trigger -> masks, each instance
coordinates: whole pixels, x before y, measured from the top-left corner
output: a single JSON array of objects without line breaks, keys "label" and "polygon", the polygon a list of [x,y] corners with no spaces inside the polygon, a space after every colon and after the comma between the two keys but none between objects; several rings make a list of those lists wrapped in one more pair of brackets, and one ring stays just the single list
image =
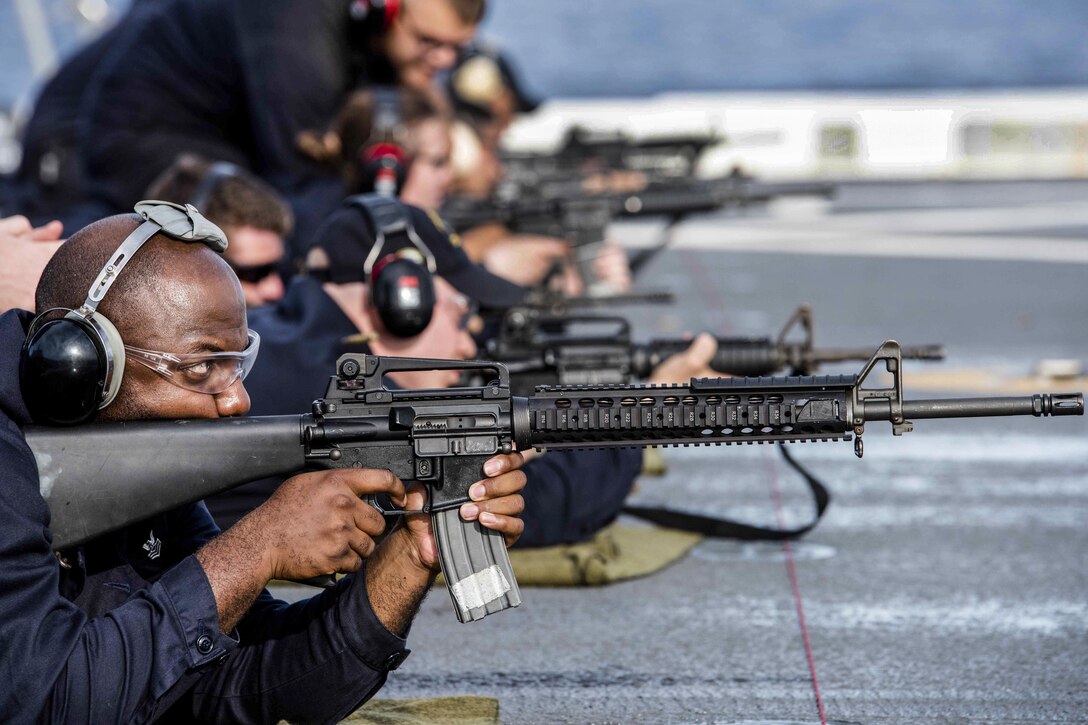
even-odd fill
[{"label": "trigger", "polygon": [[392,518],[404,515],[414,514],[429,513],[429,508],[413,510],[403,509],[398,507],[390,502],[387,496],[383,495],[371,495],[364,496],[364,501],[374,508],[378,513],[387,518]]}]

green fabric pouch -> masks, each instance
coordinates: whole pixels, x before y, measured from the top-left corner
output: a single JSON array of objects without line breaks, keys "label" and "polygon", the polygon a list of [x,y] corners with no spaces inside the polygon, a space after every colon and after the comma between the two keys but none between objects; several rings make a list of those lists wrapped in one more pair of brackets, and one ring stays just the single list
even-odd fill
[{"label": "green fabric pouch", "polygon": [[[510,559],[519,584],[523,586],[554,586],[559,587],[596,586],[646,576],[661,570],[678,560],[705,537],[699,534],[664,528],[612,525],[602,529],[589,541],[559,546],[510,550]],[[445,581],[440,573],[434,586],[445,587]]]},{"label": "green fabric pouch", "polygon": [[373,699],[341,722],[360,725],[500,725],[498,698],[483,696],[451,696],[445,697],[410,699]]},{"label": "green fabric pouch", "polygon": [[624,526],[614,524],[602,529],[588,542],[535,549],[515,549],[510,552],[512,564],[519,583],[524,586],[595,586],[645,576],[663,569],[681,558],[702,539],[701,535],[664,528]]}]

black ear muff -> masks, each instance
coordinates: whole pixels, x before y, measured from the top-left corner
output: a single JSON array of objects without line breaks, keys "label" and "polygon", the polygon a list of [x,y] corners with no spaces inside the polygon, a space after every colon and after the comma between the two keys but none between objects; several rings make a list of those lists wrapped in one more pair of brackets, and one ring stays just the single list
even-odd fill
[{"label": "black ear muff", "polygon": [[134,209],[145,221],[126,237],[106,262],[88,291],[85,301],[77,310],[58,308],[46,310],[36,317],[21,350],[20,365],[20,384],[23,398],[35,423],[53,425],[74,425],[91,420],[98,411],[112,403],[120,388],[125,365],[124,342],[113,323],[97,311],[98,305],[134,254],[156,233],[184,242],[203,244],[221,254],[228,242],[220,228],[206,220],[194,207],[150,200],[137,203]]},{"label": "black ear muff", "polygon": [[369,284],[372,303],[386,330],[392,335],[403,338],[415,337],[422,333],[431,321],[436,300],[436,295],[433,278],[425,266],[419,262],[397,255],[388,255],[374,265]]},{"label": "black ear muff", "polygon": [[62,426],[74,425],[92,420],[98,410],[112,402],[120,386],[124,368],[125,356],[123,343],[114,326],[103,315],[95,314],[86,319],[74,312],[69,312],[64,318],[48,320],[34,327],[24,344],[20,362],[20,382],[23,398],[35,423]]}]

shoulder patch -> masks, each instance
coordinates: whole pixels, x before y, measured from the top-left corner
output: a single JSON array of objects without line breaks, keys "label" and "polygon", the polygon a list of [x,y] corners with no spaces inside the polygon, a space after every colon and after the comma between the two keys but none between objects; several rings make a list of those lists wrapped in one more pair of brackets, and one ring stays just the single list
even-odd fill
[{"label": "shoulder patch", "polygon": [[453,231],[437,212],[431,209],[426,212],[437,229],[448,236],[451,244],[455,247],[461,247],[461,239],[459,235]]}]

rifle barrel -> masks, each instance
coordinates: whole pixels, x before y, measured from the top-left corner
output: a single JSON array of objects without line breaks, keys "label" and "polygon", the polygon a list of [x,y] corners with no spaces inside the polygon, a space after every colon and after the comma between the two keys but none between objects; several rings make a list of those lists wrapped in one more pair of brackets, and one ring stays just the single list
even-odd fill
[{"label": "rifle barrel", "polygon": [[[1029,396],[934,399],[903,401],[903,413],[906,420],[921,419],[1015,416],[1032,416],[1036,417],[1084,415],[1083,394],[1050,394],[1042,393]],[[866,420],[890,420],[891,414],[890,403],[886,400],[864,401],[864,416]]]},{"label": "rifle barrel", "polygon": [[[855,361],[866,361],[873,355],[873,348],[858,348],[814,348],[807,356],[812,364]],[[936,360],[943,360],[945,356],[943,346],[938,344],[929,344],[927,345],[903,346],[901,350],[901,359]]]},{"label": "rifle barrel", "polygon": [[[820,348],[810,349],[798,344],[779,344],[767,337],[719,337],[718,349],[709,366],[716,372],[739,376],[759,376],[772,375],[787,367],[809,374],[822,363],[866,361],[873,355],[874,348]],[[655,339],[648,344],[633,346],[634,373],[643,378],[667,357],[687,349],[691,340],[677,339]],[[902,359],[944,360],[943,346],[933,344],[902,347]]]}]

